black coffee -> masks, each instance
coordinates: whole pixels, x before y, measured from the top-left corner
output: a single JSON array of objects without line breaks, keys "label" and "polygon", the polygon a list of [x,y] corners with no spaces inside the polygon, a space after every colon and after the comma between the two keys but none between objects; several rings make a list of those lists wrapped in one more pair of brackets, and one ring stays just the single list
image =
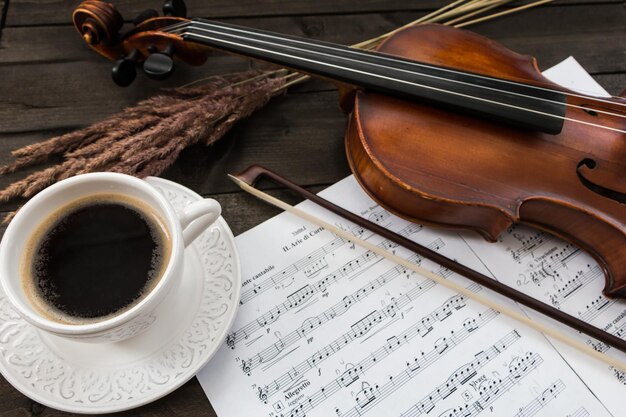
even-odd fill
[{"label": "black coffee", "polygon": [[30,282],[25,284],[36,304],[54,319],[72,323],[80,323],[117,314],[135,304],[154,287],[169,256],[169,240],[159,219],[149,211],[139,207],[124,196],[102,195],[73,203],[64,208],[43,225],[32,239],[29,270],[26,275]]}]

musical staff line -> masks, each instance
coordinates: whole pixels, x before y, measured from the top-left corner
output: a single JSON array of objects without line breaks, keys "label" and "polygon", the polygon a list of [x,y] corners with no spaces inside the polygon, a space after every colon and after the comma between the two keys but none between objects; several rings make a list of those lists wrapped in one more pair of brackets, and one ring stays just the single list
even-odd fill
[{"label": "musical staff line", "polygon": [[[334,239],[300,259],[294,263],[280,271],[272,275],[258,284],[253,284],[252,288],[242,292],[240,299],[240,304],[245,304],[257,296],[285,280],[290,278],[298,272],[317,262],[328,254],[349,242],[342,238],[335,236]],[[350,231],[354,234],[361,237],[366,231],[359,227],[353,227]],[[369,236],[374,235],[370,232]]]},{"label": "musical staff line", "polygon": [[[247,360],[242,360],[242,369],[244,373],[250,375],[251,371],[261,364],[265,363],[279,355],[284,348],[291,345],[323,325],[348,311],[353,305],[395,278],[406,272],[401,266],[396,266],[352,294],[345,297],[337,304],[317,316],[306,319],[301,326],[265,349]],[[398,298],[384,309],[374,311],[351,326],[352,337],[356,338],[363,335],[372,328],[389,318],[393,318],[398,311],[435,286],[437,284],[430,280],[425,280]]]},{"label": "musical staff line", "polygon": [[[226,339],[226,344],[232,349],[242,340],[247,339],[256,332],[279,319],[286,312],[303,304],[316,294],[326,292],[328,287],[361,268],[366,266],[372,261],[381,258],[369,250],[338,268],[332,273],[314,283],[306,285],[289,295],[283,303],[276,306],[259,317],[233,332],[229,333]],[[421,229],[412,225],[408,225],[398,232],[402,235],[408,237]],[[387,248],[392,244],[389,240],[385,240],[376,246]],[[281,276],[288,268],[274,275]],[[303,272],[306,274],[311,274],[311,270]],[[310,255],[304,259],[309,259]],[[268,280],[272,280],[271,276]],[[262,283],[261,286],[266,285]]]},{"label": "musical staff line", "polygon": [[[303,417],[308,412],[332,396],[343,388],[348,386],[353,382],[349,382],[346,378],[346,372],[310,396],[298,406],[280,417]],[[391,381],[396,380],[406,382],[437,361],[443,356],[438,347],[436,346],[430,352],[424,353],[412,363],[407,363],[407,370],[392,378]],[[382,355],[381,359],[395,351],[398,341],[392,341],[355,364],[349,377],[353,379],[357,376],[363,376],[364,372],[372,367],[381,360],[377,355]],[[452,346],[456,346],[471,335],[473,331],[485,325],[499,314],[493,310],[489,309],[482,313],[475,319],[476,327],[473,329],[466,329],[465,326],[455,331],[451,331],[448,339]],[[337,414],[343,415],[336,409]]]},{"label": "musical staff line", "polygon": [[[499,398],[510,390],[515,384],[526,376],[543,362],[541,356],[536,353],[529,352],[522,358],[515,358],[512,364],[509,365],[509,375],[503,379],[483,381],[479,389],[479,399],[473,403],[460,406],[447,410],[440,414],[439,417],[473,417],[478,415]],[[402,413],[401,417],[414,417],[423,413]]]},{"label": "musical staff line", "polygon": [[[419,402],[401,416],[416,416],[428,412],[434,408],[437,401],[444,399],[475,375],[477,371],[495,358],[521,337],[514,329],[490,347],[475,354],[472,361],[461,366],[448,377],[445,382],[439,385]],[[442,356],[440,350],[436,349],[430,353],[431,357],[423,356],[407,366],[408,369],[393,377],[389,377],[389,381],[380,386],[374,385],[367,390],[362,390],[356,398],[357,405],[340,416],[345,417],[353,417],[360,416],[368,412],[374,406],[408,382],[423,369],[423,365],[435,362]],[[448,340],[453,343],[452,347],[458,345],[457,333],[455,333]],[[464,329],[464,336],[466,337],[470,334]]]},{"label": "musical staff line", "polygon": [[514,417],[532,417],[544,408],[547,403],[554,399],[566,389],[565,384],[559,379],[553,383],[540,394],[536,397],[528,404],[521,409]]},{"label": "musical staff line", "polygon": [[[611,347],[601,342],[590,339],[588,339],[588,343],[596,350],[605,354]],[[612,331],[610,333],[618,337],[623,338],[626,333],[626,323],[624,323]]]},{"label": "musical staff line", "polygon": [[549,277],[554,279],[562,277],[561,276],[560,270],[568,264],[572,260],[581,253],[579,248],[572,244],[567,244],[559,250],[558,246],[553,247],[545,253],[537,257],[533,262],[528,265],[529,271],[528,271],[531,281],[539,286],[542,284],[543,280]]},{"label": "musical staff line", "polygon": [[573,413],[568,415],[567,417],[589,417],[589,413],[584,407],[580,407]]},{"label": "musical staff line", "polygon": [[521,246],[516,249],[509,249],[511,255],[513,259],[519,263],[521,263],[524,258],[532,253],[532,251],[537,249],[543,245],[545,242],[551,238],[544,232],[539,232],[533,233],[529,236],[514,231],[511,234],[514,238],[520,242]]},{"label": "musical staff line", "polygon": [[[422,317],[417,323],[398,335],[388,339],[386,344],[380,347],[373,353],[370,361],[364,365],[362,364],[343,373],[341,380],[342,386],[347,386],[358,379],[358,374],[354,380],[354,375],[364,371],[368,367],[380,362],[395,350],[407,343],[418,335],[424,337],[434,329],[433,325],[437,322],[441,322],[454,313],[466,306],[464,297],[459,294],[450,298],[429,314]],[[353,340],[353,332],[347,332],[297,365],[287,372],[263,387],[258,387],[258,395],[260,400],[264,402],[282,389],[285,385],[290,384],[308,371],[315,368],[324,361],[341,350]],[[343,375],[352,379],[351,383],[347,383]]]},{"label": "musical staff line", "polygon": [[586,310],[583,314],[579,314],[579,318],[585,321],[589,322],[593,320],[605,311],[607,311],[610,307],[616,303],[616,299],[609,299],[601,295],[594,300],[586,306]]},{"label": "musical staff line", "polygon": [[579,291],[587,285],[595,280],[601,279],[603,275],[602,269],[597,264],[589,267],[589,270],[576,273],[575,277],[567,281],[563,286],[558,289],[556,293],[550,295],[550,300],[553,305],[558,307],[559,306],[566,301],[574,294]]}]

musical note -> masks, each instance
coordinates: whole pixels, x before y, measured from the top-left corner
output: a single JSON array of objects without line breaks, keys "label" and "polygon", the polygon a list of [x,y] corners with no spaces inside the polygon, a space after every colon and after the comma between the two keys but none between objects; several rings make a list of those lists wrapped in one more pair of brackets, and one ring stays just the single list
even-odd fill
[{"label": "musical note", "polygon": [[[382,400],[418,374],[445,356],[434,349],[429,352],[422,355],[411,363],[407,365],[407,369],[399,374],[391,377],[389,381],[380,388],[384,395],[379,396],[377,400],[373,401],[375,403]],[[308,411],[317,406],[327,399],[338,392],[344,387],[344,381],[339,377],[325,386],[320,390],[308,397],[311,401],[309,406],[304,408],[303,411]],[[353,373],[361,374],[377,364],[381,363],[382,359],[390,354],[396,347],[392,344],[379,349],[353,366]],[[448,338],[452,347],[456,346],[471,335],[462,329],[456,331],[452,331]],[[478,318],[482,326],[486,324],[498,315],[494,310],[488,310],[481,314]],[[513,332],[499,341],[498,344],[506,347],[519,338],[518,334]],[[357,411],[352,410],[342,414],[347,416],[354,415],[352,412],[362,412],[362,408]]]},{"label": "musical note", "polygon": [[357,395],[355,399],[357,406],[361,408],[365,408],[369,404],[376,400],[376,396],[378,388],[378,386],[373,387],[366,383],[364,383],[362,388]]},{"label": "musical note", "polygon": [[259,283],[256,283],[253,288],[242,292],[240,300],[240,304],[244,304],[278,284],[294,276],[299,271],[314,263],[325,256],[346,243],[344,239],[337,237],[335,239],[309,254],[304,258],[284,269],[272,275]]},{"label": "musical note", "polygon": [[[480,369],[496,357],[519,339],[519,334],[512,332],[505,336],[492,346],[477,353],[474,360],[461,366],[442,383],[411,408],[401,415],[406,416],[416,416],[427,413],[434,408],[436,402],[444,399],[457,389],[457,387],[463,384]],[[362,407],[357,403],[355,407],[342,414],[345,416],[354,417],[363,415],[377,403],[394,392],[413,378],[427,366],[441,358],[440,353],[435,350],[418,360],[424,364],[414,370],[410,367],[402,373],[393,376],[392,380],[379,387],[379,395]],[[461,340],[456,333],[449,339],[454,341],[456,347]],[[464,333],[464,338],[468,337],[470,333]]]},{"label": "musical note", "polygon": [[562,286],[558,288],[556,292],[550,296],[551,303],[555,306],[559,306],[574,294],[595,280],[601,279],[603,275],[602,271],[599,265],[595,265],[586,271],[579,271],[573,278],[569,280]]},{"label": "musical note", "polygon": [[[368,251],[363,254],[342,265],[341,267],[314,283],[308,284],[291,294],[287,296],[286,301],[270,310],[244,326],[230,333],[227,338],[228,346],[232,348],[240,341],[249,337],[262,328],[278,320],[282,315],[291,310],[298,307],[313,297],[315,295],[327,291],[328,287],[362,268],[379,259],[379,256],[370,251]],[[400,230],[400,234],[408,237],[415,232],[416,228],[408,226]],[[420,258],[417,254],[409,257],[409,261],[417,263]],[[301,260],[301,263],[306,264],[305,260],[309,260],[315,255],[308,255],[307,258]],[[397,275],[393,272],[389,272],[387,276],[395,278]],[[385,240],[376,246],[382,247],[389,241]],[[323,265],[327,265],[326,260]]]},{"label": "musical note", "polygon": [[[323,362],[346,347],[351,342],[362,335],[356,333],[353,326],[351,330],[345,333],[294,367],[286,373],[273,380],[271,386],[266,393],[270,397],[288,384],[293,382],[301,375],[317,367]],[[385,344],[379,347],[365,360],[345,371],[339,380],[340,385],[346,387],[357,380],[361,372],[382,361],[396,350],[417,336],[424,333],[420,322],[411,326],[399,335],[390,337]],[[462,295],[456,295],[447,300],[440,306],[423,318],[422,322],[428,317],[436,317],[445,308],[451,305],[456,306],[455,312],[466,306]],[[490,310],[488,315],[478,321],[472,319],[478,329],[479,325],[494,316]]]},{"label": "musical note", "polygon": [[[617,332],[626,321],[626,309],[623,302],[609,299],[601,295],[604,282],[602,269],[592,257],[575,246],[547,234],[541,237],[542,243],[530,251],[524,251],[522,241],[538,233],[526,227],[516,226],[513,231],[503,234],[496,245],[484,245],[478,241],[466,241],[489,270],[505,284],[522,286],[525,293],[595,326],[611,333]],[[576,356],[563,349],[561,355],[608,408],[614,410],[622,406],[618,399],[623,389],[624,380],[620,373],[609,367],[592,371]],[[599,352],[606,352],[609,348],[602,343],[580,336],[581,341],[588,344]],[[510,257],[501,255],[504,248],[512,251],[520,250],[516,262],[510,262]],[[532,311],[522,307],[530,316],[536,317]]]},{"label": "musical note", "polygon": [[313,262],[305,268],[303,270],[304,275],[308,278],[310,278],[318,274],[324,269],[328,268],[328,262],[326,259],[322,258]]},{"label": "musical note", "polygon": [[561,248],[554,246],[528,263],[528,267],[527,272],[533,283],[539,286],[542,284],[543,280],[549,277],[555,279],[561,278],[561,270],[582,251],[573,244],[567,244]]},{"label": "musical note", "polygon": [[[266,348],[262,351],[249,359],[249,372],[268,360],[277,356],[284,347],[291,345],[300,339],[306,337],[315,330],[323,325],[348,311],[355,301],[355,296],[346,296],[339,303],[317,316],[306,319],[299,328],[293,331],[284,338],[280,340],[281,349],[279,350],[276,343]],[[368,332],[372,327],[391,317],[385,310],[372,312],[366,317],[352,325],[351,334],[351,338],[344,338],[344,343],[348,343],[352,338],[356,338],[361,336]],[[416,286],[397,300],[397,304],[398,308],[402,308],[421,295],[436,285],[433,281],[428,280]],[[369,284],[363,287],[370,292],[381,287],[381,276],[374,282],[378,285]],[[387,272],[396,271],[395,268]],[[388,282],[389,276],[384,282]]]},{"label": "musical note", "polygon": [[[298,271],[303,271],[322,260],[327,255],[333,252],[338,248],[349,242],[340,237],[336,237],[332,241],[325,244],[294,263],[288,267],[272,275],[268,278],[259,283],[257,283],[250,289],[242,292],[240,299],[240,304],[244,304],[271,288],[284,281],[294,276]],[[361,227],[355,226],[348,230],[355,235],[363,235],[364,231]]]},{"label": "musical note", "polygon": [[373,222],[376,223],[381,223],[390,217],[390,213],[388,211],[384,210],[379,210],[381,211],[375,211],[368,215],[368,219]]},{"label": "musical note", "polygon": [[536,397],[528,404],[521,409],[514,417],[532,417],[544,408],[547,403],[554,399],[566,389],[565,384],[559,379],[553,383],[540,394]]},{"label": "musical note", "polygon": [[[483,381],[480,386],[479,393],[480,398],[476,401],[470,404],[460,405],[445,411],[438,416],[441,417],[471,417],[476,416],[486,409],[500,397],[509,391],[518,381],[526,376],[542,362],[542,357],[535,353],[528,353],[524,358],[529,364],[521,369],[517,369],[515,372],[504,378],[496,380],[491,379]],[[415,417],[425,413],[419,409],[414,407],[401,415]],[[430,396],[427,403],[432,403],[434,399],[441,398],[445,398],[441,392]],[[534,414],[519,414],[525,411],[521,410],[515,417],[529,417]],[[545,398],[538,397],[544,402],[539,404],[541,409],[547,402]],[[442,391],[447,394],[450,388],[446,386]],[[557,397],[554,395],[551,399]],[[461,385],[462,383],[455,386]]]},{"label": "musical note", "polygon": [[615,305],[617,301],[614,299],[609,299],[600,295],[594,300],[585,306],[585,312],[579,314],[579,318],[584,321],[589,322],[595,319],[599,315],[610,308],[611,306]]},{"label": "musical note", "polygon": [[520,246],[515,249],[509,249],[511,255],[514,260],[521,263],[522,259],[532,253],[532,251],[538,249],[542,245],[548,240],[550,239],[545,232],[536,232],[529,235],[515,232],[515,228],[510,234],[517,240],[520,242]]}]

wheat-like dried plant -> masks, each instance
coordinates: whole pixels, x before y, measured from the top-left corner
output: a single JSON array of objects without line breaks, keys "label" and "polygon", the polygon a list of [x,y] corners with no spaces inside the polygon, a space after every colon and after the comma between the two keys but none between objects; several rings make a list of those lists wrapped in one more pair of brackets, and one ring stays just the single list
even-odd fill
[{"label": "wheat-like dried plant", "polygon": [[[99,171],[119,172],[140,177],[159,174],[174,162],[182,150],[191,145],[199,143],[210,145],[217,141],[236,123],[262,107],[273,97],[283,92],[292,85],[306,81],[309,77],[296,72],[279,69],[275,70],[253,71],[210,77],[179,88],[166,90],[102,121],[85,128],[17,149],[12,152],[14,162],[0,168],[0,175],[14,172],[22,168],[47,162],[51,156],[62,156],[60,163],[33,173],[0,191],[0,203],[20,197],[29,198],[53,183],[78,174]],[[403,28],[423,23],[437,22],[458,27],[469,25],[550,2],[555,0],[541,0],[487,15],[482,14],[514,0],[457,0],[442,8],[381,36],[353,45],[358,48],[372,49],[385,39]]]}]

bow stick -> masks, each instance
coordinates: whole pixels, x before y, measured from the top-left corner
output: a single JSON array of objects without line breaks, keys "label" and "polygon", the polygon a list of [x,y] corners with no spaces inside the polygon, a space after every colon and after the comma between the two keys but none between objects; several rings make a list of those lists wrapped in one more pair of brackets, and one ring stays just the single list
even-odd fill
[{"label": "bow stick", "polygon": [[356,224],[382,236],[453,271],[458,273],[479,284],[573,328],[621,351],[626,353],[626,341],[600,329],[473,270],[459,263],[350,212],[304,189],[275,173],[261,166],[254,165],[237,175],[228,175],[241,189],[270,204],[310,222],[387,259],[466,297],[493,309],[588,355],[600,361],[626,372],[626,364],[620,360],[599,352],[589,346],[566,335],[544,324],[534,321],[516,310],[497,303],[491,299],[452,282],[442,276],[406,260],[304,211],[288,204],[254,187],[255,183],[261,176],[265,176],[303,197]]}]

